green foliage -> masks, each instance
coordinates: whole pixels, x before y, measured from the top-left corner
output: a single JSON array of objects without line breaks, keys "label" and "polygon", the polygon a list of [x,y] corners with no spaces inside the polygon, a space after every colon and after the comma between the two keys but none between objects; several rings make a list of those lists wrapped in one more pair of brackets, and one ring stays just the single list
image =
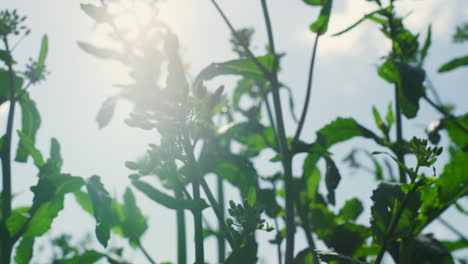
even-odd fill
[{"label": "green foliage", "polygon": [[88,193],[93,205],[93,213],[96,220],[96,227],[95,232],[100,244],[107,248],[107,243],[110,238],[111,222],[111,204],[112,200],[109,196],[109,194],[105,189],[98,176],[93,176],[88,179],[86,186],[88,191]]}]

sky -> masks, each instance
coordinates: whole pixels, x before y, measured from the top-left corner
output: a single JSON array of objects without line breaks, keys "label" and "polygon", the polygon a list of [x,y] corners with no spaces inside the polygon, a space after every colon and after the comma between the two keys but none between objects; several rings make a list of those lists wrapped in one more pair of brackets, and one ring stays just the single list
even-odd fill
[{"label": "sky", "polygon": [[[47,66],[50,73],[46,81],[30,89],[31,97],[37,102],[42,118],[42,125],[37,137],[37,147],[47,154],[51,137],[57,138],[61,144],[64,161],[63,171],[85,177],[99,175],[110,192],[121,197],[125,187],[129,185],[128,176],[130,172],[124,165],[125,161],[134,160],[145,153],[147,144],[158,140],[157,134],[128,127],[123,122],[129,111],[129,104],[119,104],[115,117],[107,128],[99,130],[95,121],[96,112],[106,97],[117,92],[112,85],[119,82],[127,72],[118,64],[97,59],[83,52],[76,45],[78,40],[93,41],[98,37],[95,24],[78,8],[80,3],[94,3],[98,1],[12,0],[1,0],[0,9],[16,9],[28,18],[27,23],[33,32],[15,50],[14,57],[21,62],[26,62],[28,58],[37,56],[42,35],[47,34],[49,38],[49,51]],[[339,31],[373,10],[374,6],[363,0],[335,0],[328,32],[319,42],[310,109],[302,139],[308,141],[314,140],[316,130],[338,117],[353,117],[367,127],[375,130],[371,112],[372,105],[384,113],[393,96],[393,88],[377,76],[376,69],[381,57],[387,54],[390,46],[373,23],[367,22],[341,37],[330,37],[331,33]],[[404,23],[414,32],[421,32],[421,39],[425,38],[428,23],[433,25],[433,40],[426,66],[427,74],[438,90],[444,102],[455,104],[457,115],[468,112],[466,81],[466,68],[443,74],[437,74],[437,68],[454,57],[467,55],[467,45],[453,44],[451,38],[456,25],[468,20],[468,2],[464,0],[443,1],[399,0],[396,9],[401,14],[409,14]],[[170,0],[161,5],[160,15],[179,36],[182,56],[190,65],[190,75],[194,76],[211,62],[220,62],[235,58],[228,41],[230,33],[209,1]],[[308,27],[317,17],[319,9],[308,6],[301,1],[269,0],[277,50],[287,54],[282,62],[281,81],[291,87],[296,97],[296,113],[300,112],[305,92],[309,59],[311,52],[313,35],[308,32]],[[157,261],[176,260],[175,214],[137,194],[138,201],[149,221],[150,228],[144,236],[143,243]],[[236,28],[256,27],[253,49],[255,54],[263,54],[267,38],[259,1],[243,0],[218,0]],[[366,202],[367,208],[358,221],[368,224],[370,195],[375,185],[371,180],[372,176],[362,172],[355,173],[340,163],[343,179],[339,187],[338,208],[348,199],[357,196]],[[78,208],[72,197],[67,197],[65,208],[54,222],[50,237],[66,231],[78,238],[94,230],[94,219]],[[31,162],[13,165],[13,192],[19,195],[14,202],[15,206],[28,204],[32,197],[28,187],[36,182],[36,170]],[[422,101],[421,111],[416,120],[404,121],[404,136],[424,135],[424,127],[441,116]],[[372,150],[379,150],[377,146],[363,140],[354,139],[331,150],[337,160],[343,159],[354,145]],[[273,249],[267,242],[274,234],[259,233],[260,246],[259,255],[264,263],[275,263]],[[437,222],[426,231],[435,232],[440,239],[456,238]],[[443,217],[461,228],[467,220],[450,209]],[[266,173],[276,171],[277,167],[260,160],[259,172]],[[215,241],[211,239],[206,243],[208,259],[215,259]],[[128,257],[137,263],[144,262],[141,253],[129,253]],[[290,117],[286,122],[286,130],[290,136],[296,128]],[[304,237],[297,234],[297,251],[305,247]],[[113,237],[109,245],[120,246],[126,242]],[[300,173],[301,157],[295,160],[296,174]],[[3,114],[0,118],[0,127],[4,128],[7,117]],[[237,193],[230,191],[227,199],[238,199]],[[232,79],[220,79],[214,82],[232,84]],[[261,155],[266,160],[271,157],[271,153],[266,152]],[[193,250],[189,246],[189,260],[193,258]],[[187,213],[188,227],[192,218]],[[444,160],[437,167],[441,171]],[[189,227],[189,239],[193,235]],[[14,123],[19,124],[19,115]],[[97,249],[103,248],[94,242]],[[466,198],[462,203],[468,205]]]}]

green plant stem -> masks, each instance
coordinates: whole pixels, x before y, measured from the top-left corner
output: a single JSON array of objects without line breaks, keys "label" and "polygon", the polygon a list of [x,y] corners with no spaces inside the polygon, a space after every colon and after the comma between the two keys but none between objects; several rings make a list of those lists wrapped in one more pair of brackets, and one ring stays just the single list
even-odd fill
[{"label": "green plant stem", "polygon": [[[217,235],[218,255],[218,263],[223,263],[225,259],[225,251],[226,247],[225,242],[225,228],[224,221],[219,221],[219,234]],[[219,206],[218,208],[220,215],[221,213],[220,218],[224,219],[225,218],[224,214],[225,210],[224,205],[224,192],[223,179],[219,176],[217,176],[217,190],[218,202]]]},{"label": "green plant stem", "polygon": [[[186,154],[188,168],[191,173],[190,178],[192,185],[193,197],[194,201],[200,201],[200,174],[197,169],[196,160],[193,151],[193,147],[190,141],[188,130],[184,129],[183,143]],[[203,234],[202,213],[200,209],[192,210],[194,221],[195,245],[195,264],[204,264],[204,243]]]},{"label": "green plant stem", "polygon": [[[184,264],[186,264],[187,260],[186,259],[187,254],[186,245],[186,235],[185,218],[185,214],[184,209],[178,209],[176,210],[177,232],[177,254],[178,258],[177,259],[177,263]],[[183,199],[183,194],[181,190],[175,188],[174,193],[176,199]]]},{"label": "green plant stem", "polygon": [[[282,264],[282,253],[281,246],[282,242],[281,241],[277,241],[277,252],[278,264]],[[279,228],[279,224],[277,219],[275,216],[274,220],[275,228],[278,234],[280,233]]]},{"label": "green plant stem", "polygon": [[307,87],[306,96],[304,101],[304,105],[302,111],[299,123],[294,137],[294,141],[295,141],[299,140],[307,114],[308,106],[309,108],[310,99],[312,88],[313,74],[315,62],[317,46],[320,35],[316,33],[316,35],[312,51],[311,61],[310,63],[308,76]]},{"label": "green plant stem", "polygon": [[[12,62],[9,58],[6,62],[8,68],[9,88],[9,103],[10,103],[7,123],[6,134],[5,134],[1,152],[2,170],[2,182],[3,186],[2,195],[2,221],[0,227],[0,237],[3,239],[1,253],[1,263],[10,264],[11,257],[11,253],[13,246],[6,224],[7,220],[11,214],[11,143],[13,127],[15,108],[16,101],[14,97],[14,73],[12,65]],[[3,39],[6,53],[10,54],[9,44],[6,35]]]},{"label": "green plant stem", "polygon": [[[403,164],[405,164],[405,160],[404,153],[402,149],[403,142],[402,127],[402,115],[401,111],[399,98],[398,93],[398,85],[396,82],[394,86],[395,94],[394,92],[395,102],[396,124],[396,138],[397,146],[394,150],[396,156],[399,161]],[[394,43],[395,35],[395,31],[393,23],[393,10],[391,14],[390,12],[387,16],[389,23],[391,39],[392,39],[392,53],[391,55],[394,59],[396,56],[395,46]],[[400,183],[406,183],[407,181],[406,174],[403,168],[399,165],[399,179]],[[393,5],[393,0],[391,0],[389,4]]]},{"label": "green plant stem", "polygon": [[308,221],[306,215],[307,210],[299,209],[300,208],[300,201],[298,196],[296,194],[296,200],[295,198],[296,206],[298,209],[298,213],[302,223],[302,227],[304,231],[305,236],[314,260],[313,264],[318,264],[320,263],[319,259],[317,255],[314,251],[316,248],[315,242],[312,235],[312,231]]},{"label": "green plant stem", "polygon": [[156,264],[156,261],[154,261],[147,251],[145,249],[141,244],[142,243],[138,243],[138,247],[142,252],[148,261],[152,264]]},{"label": "green plant stem", "polygon": [[468,128],[466,127],[461,123],[455,117],[449,113],[442,107],[433,102],[432,100],[425,95],[423,97],[427,102],[444,116],[444,117],[449,119],[454,122],[455,125],[465,133],[468,134]]},{"label": "green plant stem", "polygon": [[289,153],[285,131],[280,97],[279,93],[278,76],[277,70],[278,68],[278,57],[276,52],[271,21],[270,19],[266,0],[262,0],[261,3],[267,29],[269,46],[274,57],[273,65],[273,69],[270,80],[272,87],[272,92],[274,105],[274,109],[276,117],[277,131],[280,152],[282,157],[282,162],[284,171],[285,185],[285,201],[286,221],[286,240],[285,263],[288,264],[292,264],[294,260],[294,238],[295,234],[294,211],[294,207],[292,167],[292,160]]},{"label": "green plant stem", "polygon": [[384,237],[384,241],[382,246],[379,251],[376,259],[375,264],[380,264],[381,261],[389,243],[391,242],[390,239],[393,235],[393,233],[398,224],[400,218],[408,201],[411,194],[416,190],[417,186],[415,184],[414,187],[409,191],[405,195],[401,204],[398,209],[396,213],[393,217],[391,221],[390,225]]}]

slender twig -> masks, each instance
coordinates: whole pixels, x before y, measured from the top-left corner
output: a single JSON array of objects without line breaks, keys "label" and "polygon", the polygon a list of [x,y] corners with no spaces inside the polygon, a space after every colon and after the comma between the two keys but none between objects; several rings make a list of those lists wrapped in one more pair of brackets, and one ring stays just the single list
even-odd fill
[{"label": "slender twig", "polygon": [[262,0],[261,3],[264,17],[267,29],[269,45],[271,52],[274,56],[273,69],[270,80],[272,87],[272,92],[277,125],[277,129],[280,153],[281,153],[284,172],[285,183],[286,231],[286,240],[285,263],[288,264],[292,264],[294,260],[294,235],[295,231],[294,214],[294,204],[292,174],[292,161],[289,153],[285,131],[279,92],[278,77],[278,57],[276,52],[273,34],[272,25],[269,14],[266,0]]},{"label": "slender twig", "polygon": [[441,217],[440,217],[436,219],[448,229],[459,237],[460,238],[458,239],[467,240],[467,238],[462,232],[457,229],[451,224],[445,220]]},{"label": "slender twig", "polygon": [[312,87],[313,75],[314,67],[315,63],[316,53],[319,37],[321,35],[317,34],[316,35],[312,51],[312,54],[309,69],[307,85],[307,89],[306,96],[304,101],[304,105],[302,111],[299,123],[294,137],[294,141],[295,141],[299,140],[302,129],[305,122],[305,119],[307,115],[307,111],[309,106]]},{"label": "slender twig", "polygon": [[269,80],[270,78],[270,73],[260,62],[255,56],[249,48],[239,37],[237,32],[223,11],[217,3],[216,0],[211,0],[211,1],[229,28],[234,37],[235,37],[246,52],[248,56]]},{"label": "slender twig", "polygon": [[[185,152],[187,157],[187,164],[191,173],[190,178],[192,185],[193,198],[196,202],[200,200],[200,174],[198,170],[197,171],[196,160],[193,151],[193,147],[190,141],[190,138],[186,128],[184,130],[184,134],[182,138]],[[203,234],[202,213],[200,209],[191,210],[194,218],[195,241],[195,254],[196,264],[204,264],[204,243]]]},{"label": "slender twig", "polygon": [[[282,240],[278,241],[276,241],[277,243],[277,252],[278,264],[282,264],[282,252],[281,248]],[[276,229],[278,234],[280,233],[278,220],[275,216],[274,220],[275,228]]]},{"label": "slender twig", "polygon": [[[11,240],[9,232],[6,226],[6,219],[8,219],[11,214],[11,161],[11,142],[13,130],[13,125],[16,101],[14,97],[15,92],[14,73],[11,59],[7,59],[6,62],[8,68],[9,88],[9,100],[10,104],[9,109],[6,132],[1,152],[2,172],[2,182],[3,186],[2,195],[2,220],[0,224],[0,236],[2,237],[3,243],[1,251],[1,263],[10,263],[11,253],[13,247],[13,243]],[[6,35],[3,38],[6,54],[11,54],[8,41]]]},{"label": "slender twig", "polygon": [[145,249],[139,241],[138,246],[138,247],[142,252],[148,261],[152,264],[156,264],[156,260],[155,262],[153,259]]},{"label": "slender twig", "polygon": [[443,115],[444,115],[444,117],[449,119],[454,122],[455,125],[467,134],[468,134],[468,128],[463,125],[463,124],[459,122],[459,120],[440,106],[433,102],[430,98],[425,95],[422,97],[433,107]]}]

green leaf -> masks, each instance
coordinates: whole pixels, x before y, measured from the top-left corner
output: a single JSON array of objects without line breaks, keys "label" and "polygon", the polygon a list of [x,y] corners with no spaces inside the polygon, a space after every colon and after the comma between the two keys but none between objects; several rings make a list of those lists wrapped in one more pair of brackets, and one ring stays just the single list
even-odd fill
[{"label": "green leaf", "polygon": [[402,113],[408,118],[414,118],[418,112],[420,99],[424,94],[424,90],[423,83],[425,79],[425,74],[424,70],[417,68],[405,63],[393,61],[389,59],[378,69],[379,75],[388,82],[397,84],[398,90],[398,96]]},{"label": "green leaf", "polygon": [[41,153],[38,149],[36,149],[33,143],[29,137],[25,135],[24,135],[22,131],[17,131],[18,135],[20,139],[20,147],[24,149],[33,159],[34,163],[36,167],[41,168],[45,163],[43,159],[43,157]]},{"label": "green leaf", "polygon": [[357,123],[354,119],[350,118],[337,118],[336,120],[322,128],[317,132],[317,142],[321,144],[324,148],[328,149],[335,144],[352,138],[358,136],[362,136],[366,138],[372,138],[376,136],[369,130],[363,127]]},{"label": "green leaf", "polygon": [[319,256],[320,260],[325,262],[328,263],[332,262],[333,264],[336,261],[341,264],[368,264],[365,262],[359,261],[347,256],[334,252],[325,251],[319,250],[315,251],[318,256]]},{"label": "green leaf", "polygon": [[323,5],[324,0],[304,0],[305,3],[310,5],[317,6]]},{"label": "green leaf", "polygon": [[80,8],[91,18],[95,20],[95,21],[99,23],[104,22],[106,21],[108,17],[107,12],[105,7],[98,7],[92,4],[80,4]]},{"label": "green leaf", "polygon": [[344,206],[340,209],[339,214],[340,217],[347,221],[351,220],[355,221],[363,211],[363,205],[361,201],[357,198],[353,198],[353,199],[347,201]]},{"label": "green leaf", "polygon": [[[9,100],[10,96],[10,91],[9,89],[10,85],[9,76],[8,72],[4,71],[0,71],[0,105],[4,103]],[[24,79],[20,77],[15,75],[13,79],[14,81],[14,88],[15,94],[19,94],[18,93],[21,89],[22,88]]]},{"label": "green leaf", "polygon": [[12,213],[7,220],[6,223],[7,228],[10,234],[16,234],[27,221],[30,216],[29,214],[30,208],[31,207],[21,207],[13,210]]},{"label": "green leaf", "polygon": [[281,208],[277,202],[276,198],[276,194],[274,189],[260,189],[257,191],[256,198],[256,202],[265,209],[265,211],[266,215],[272,218],[273,218],[277,217],[281,210]]},{"label": "green leaf", "polygon": [[196,210],[200,210],[205,208],[208,206],[204,200],[197,201],[193,201],[178,199],[172,197],[158,190],[149,184],[143,181],[139,180],[132,180],[132,185],[142,192],[152,200],[161,205],[166,207],[170,209],[181,209]]},{"label": "green leaf", "polygon": [[[220,63],[213,63],[201,71],[198,75],[195,80],[195,86],[200,85],[202,81],[210,80],[218,76],[225,75],[239,75],[262,81],[267,79],[266,78],[263,73],[251,59],[238,59]],[[270,72],[272,71],[273,67],[274,56],[271,54],[264,55],[266,56],[257,57],[258,61]]]},{"label": "green leaf", "polygon": [[124,217],[122,225],[122,229],[125,236],[129,238],[131,245],[134,247],[138,246],[141,237],[148,227],[146,220],[146,218],[142,215],[141,211],[137,206],[134,196],[130,188],[127,188],[124,195],[124,201],[123,208]]},{"label": "green leaf", "polygon": [[461,249],[465,249],[468,248],[468,240],[462,239],[458,240],[452,241],[443,241],[443,244],[447,247],[450,252],[456,251]]},{"label": "green leaf", "polygon": [[370,13],[366,15],[353,24],[347,28],[339,32],[332,35],[333,36],[338,36],[343,34],[349,31],[360,24],[361,23],[365,20],[368,19],[375,18],[375,15],[380,14],[382,15],[386,13],[391,11],[392,7],[388,7],[386,8],[377,10]]},{"label": "green leaf", "polygon": [[[450,138],[460,149],[465,150],[463,149],[468,149],[468,137],[465,131],[458,127],[454,120],[449,119],[446,125],[446,129]],[[468,114],[464,114],[463,116],[459,117],[458,117],[456,121],[461,125],[466,128],[468,128]]]},{"label": "green leaf", "polygon": [[121,56],[118,52],[105,48],[101,48],[85,42],[79,41],[78,42],[78,46],[84,51],[92,55],[102,59],[115,59],[119,57]]},{"label": "green leaf", "polygon": [[91,200],[88,194],[82,191],[77,191],[73,193],[77,202],[81,207],[82,209],[91,215],[95,216],[94,215],[93,205]]},{"label": "green leaf", "polygon": [[341,176],[336,165],[333,160],[329,157],[325,157],[326,163],[326,170],[325,181],[328,192],[327,197],[328,201],[333,205],[335,205],[335,190],[338,186],[339,183],[341,179]]},{"label": "green leaf", "polygon": [[378,111],[375,107],[374,105],[372,108],[372,111],[376,125],[382,132],[386,133],[387,129],[385,124],[382,119],[379,112]]},{"label": "green leaf", "polygon": [[35,238],[33,237],[23,237],[20,242],[16,250],[15,260],[16,264],[28,264],[32,258],[33,254],[33,250]]},{"label": "green leaf", "polygon": [[253,187],[251,187],[248,192],[247,201],[247,203],[250,205],[248,206],[254,207],[256,203],[256,189]]},{"label": "green leaf", "polygon": [[115,96],[111,96],[106,99],[101,106],[101,107],[96,117],[96,122],[98,123],[99,129],[101,129],[107,126],[110,122],[113,116],[115,109],[117,101],[117,99]]},{"label": "green leaf", "polygon": [[30,154],[32,155],[29,151],[31,150],[30,147],[26,147],[24,143],[20,142],[23,140],[22,138],[27,136],[29,143],[34,145],[37,132],[39,128],[41,123],[41,119],[37,108],[35,102],[31,100],[28,93],[24,93],[19,102],[21,110],[22,116],[22,133],[23,137],[22,137],[21,136],[16,155],[15,160],[19,162],[26,162]]},{"label": "green leaf", "polygon": [[456,201],[464,196],[468,195],[468,182],[466,173],[468,170],[468,153],[464,152],[456,152],[451,158],[444,168],[444,170],[434,182],[432,187],[423,189],[422,196],[423,203],[421,207],[421,211],[419,217],[420,222],[418,226],[418,230],[421,230],[436,218]]},{"label": "green leaf", "polygon": [[41,46],[39,55],[37,63],[41,68],[45,63],[45,62],[48,52],[48,37],[47,35],[43,35],[41,42]]},{"label": "green leaf", "polygon": [[388,128],[390,130],[394,122],[394,120],[392,104],[390,103],[388,107],[388,110],[385,118],[387,122]]},{"label": "green leaf", "polygon": [[463,66],[468,66],[468,56],[464,56],[466,57],[462,57],[456,58],[452,60],[441,66],[438,70],[439,73],[447,72]]},{"label": "green leaf", "polygon": [[318,35],[322,35],[326,33],[327,32],[330,15],[332,7],[332,0],[323,0],[323,6],[320,13],[318,20],[313,23],[310,27],[310,31],[317,33]]},{"label": "green leaf", "polygon": [[[414,192],[406,194],[403,190],[403,186],[405,188],[411,185],[404,185],[392,183],[381,183],[376,190],[374,190],[371,199],[373,200],[373,204],[371,208],[371,228],[373,232],[374,240],[381,245],[386,240],[399,238],[410,235],[413,231],[417,223],[417,217],[419,208],[421,204],[421,196],[419,192]],[[404,208],[392,233],[393,234],[387,234],[393,218],[396,217],[397,212],[402,205]],[[407,196],[405,204],[402,203],[405,200],[405,196]]]},{"label": "green leaf", "polygon": [[68,259],[61,260],[60,263],[63,264],[72,264],[91,263],[95,263],[102,258],[106,256],[105,254],[98,252],[94,250],[88,250],[80,254],[72,257]]},{"label": "green leaf", "polygon": [[87,189],[93,205],[93,210],[96,221],[96,227],[95,232],[99,242],[105,247],[107,247],[107,243],[110,238],[111,220],[111,204],[112,200],[100,180],[99,176],[95,175],[88,179],[87,184]]},{"label": "green leaf", "polygon": [[426,40],[425,41],[420,53],[420,60],[418,66],[418,67],[422,67],[427,56],[430,45],[431,47],[432,39],[432,27],[431,23],[428,27]]}]

